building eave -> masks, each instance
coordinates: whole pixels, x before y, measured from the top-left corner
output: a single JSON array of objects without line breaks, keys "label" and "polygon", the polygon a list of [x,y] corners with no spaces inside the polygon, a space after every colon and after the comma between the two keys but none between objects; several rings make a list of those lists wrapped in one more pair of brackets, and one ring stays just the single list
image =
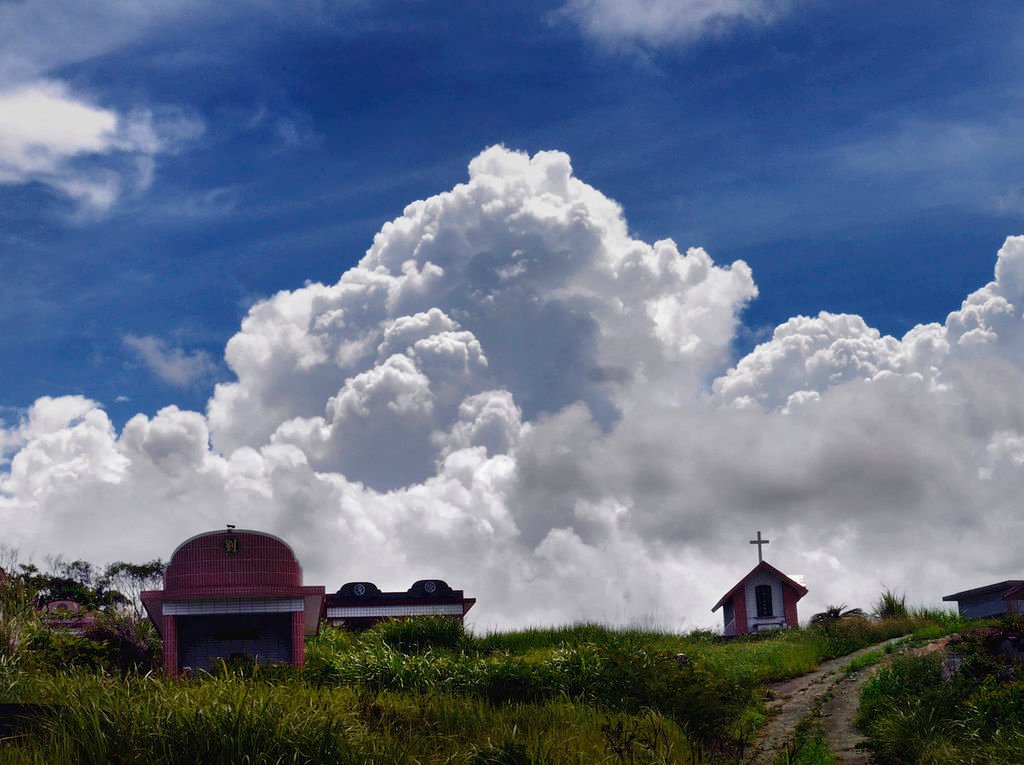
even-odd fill
[{"label": "building eave", "polygon": [[949,595],[943,596],[942,600],[946,602],[951,602],[970,599],[970,598],[1002,591],[1014,591],[1020,589],[1024,584],[1024,580],[1006,580],[1004,581],[966,590]]}]

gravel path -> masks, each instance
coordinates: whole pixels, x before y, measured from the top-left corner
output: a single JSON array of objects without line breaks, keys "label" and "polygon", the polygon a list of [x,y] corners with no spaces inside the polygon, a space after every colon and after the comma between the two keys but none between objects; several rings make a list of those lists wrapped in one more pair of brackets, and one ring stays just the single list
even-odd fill
[{"label": "gravel path", "polygon": [[[871,676],[874,667],[860,672],[848,680],[841,669],[854,659],[872,651],[884,650],[885,645],[903,639],[894,639],[859,650],[845,656],[823,662],[816,670],[799,677],[768,685],[770,701],[766,705],[772,716],[752,745],[746,761],[752,765],[773,765],[778,754],[793,741],[795,728],[801,720],[816,710],[820,700],[826,735],[841,765],[861,765],[869,759],[853,759],[863,754],[853,748],[862,740],[853,726],[860,686]],[[830,697],[825,696],[830,690],[834,691]]]}]

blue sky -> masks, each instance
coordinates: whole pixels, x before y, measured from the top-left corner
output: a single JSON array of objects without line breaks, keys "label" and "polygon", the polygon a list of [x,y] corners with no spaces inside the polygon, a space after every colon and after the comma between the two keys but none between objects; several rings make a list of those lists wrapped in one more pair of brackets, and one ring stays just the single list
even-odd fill
[{"label": "blue sky", "polygon": [[311,582],[373,581],[390,590],[436,576],[480,599],[472,614],[483,627],[589,620],[711,625],[710,607],[753,562],[747,541],[760,528],[775,566],[808,577],[806,616],[832,602],[867,607],[884,584],[906,589],[911,602],[938,605],[942,594],[1018,576],[1024,465],[1024,236],[1024,100],[1020,3],[828,2],[821,0],[559,0],[511,3],[386,1],[0,0],[0,548],[103,560],[166,558],[175,541],[229,523],[275,532],[293,544]]},{"label": "blue sky", "polygon": [[[526,151],[560,149],[571,155],[576,175],[621,203],[634,235],[649,241],[671,236],[681,247],[703,245],[719,264],[744,258],[751,266],[761,294],[745,312],[742,350],[790,316],[824,310],[857,313],[883,332],[901,334],[919,322],[942,321],[967,293],[992,278],[993,254],[1006,235],[1020,231],[1024,206],[1020,27],[1024,10],[1013,2],[976,4],[793,2],[768,21],[723,24],[704,34],[648,39],[625,30],[620,39],[596,36],[559,3],[378,2],[228,5],[216,12],[164,3],[159,15],[116,3],[97,18],[71,4],[30,2],[0,5],[36,33],[34,45],[5,40],[31,67],[6,66],[3,84],[38,78],[63,82],[72,97],[124,117],[145,110],[183,135],[152,155],[152,181],[132,189],[128,165],[145,152],[105,151],[74,156],[75,173],[99,168],[122,177],[122,192],[101,210],[81,210],[81,203],[35,177],[0,185],[0,333],[0,404],[11,414],[40,396],[79,393],[105,403],[115,421],[174,402],[201,410],[215,380],[229,378],[222,351],[252,301],[311,280],[330,283],[364,254],[375,232],[409,203],[464,181],[468,159],[495,142]],[[159,341],[162,352],[208,357],[173,384],[154,373],[127,336]],[[77,47],[67,41],[68,28],[81,30]]]}]

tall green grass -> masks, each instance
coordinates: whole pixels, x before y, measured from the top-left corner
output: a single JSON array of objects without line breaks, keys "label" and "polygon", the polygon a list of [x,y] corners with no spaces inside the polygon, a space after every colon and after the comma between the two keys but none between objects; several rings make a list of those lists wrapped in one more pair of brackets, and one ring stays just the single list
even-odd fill
[{"label": "tall green grass", "polygon": [[893,589],[886,587],[872,606],[872,614],[879,619],[903,619],[911,614],[906,604],[906,597],[904,593],[899,593]]},{"label": "tall green grass", "polygon": [[409,763],[549,762],[554,763],[615,762],[614,747],[630,762],[675,762],[691,760],[692,744],[677,726],[650,711],[619,715],[558,698],[535,704],[492,705],[485,700],[436,692],[417,694],[394,692],[371,693],[351,687],[309,688],[298,677],[274,683],[229,674],[179,683],[148,676],[116,679],[79,671],[28,683],[33,696],[54,705],[54,712],[31,737],[0,743],[0,761],[15,763],[81,764],[120,763]]},{"label": "tall green grass", "polygon": [[897,658],[864,686],[858,719],[867,734],[870,748],[878,761],[899,765],[925,763],[1017,765],[1024,761],[1024,666],[1010,661],[1002,652],[1002,642],[1008,635],[1021,635],[1024,623],[1011,620],[996,626],[974,627],[953,640],[946,649],[958,659],[956,671],[945,665],[942,652]]},{"label": "tall green grass", "polygon": [[13,578],[7,578],[0,582],[0,660],[12,661],[22,656],[26,648],[26,643],[41,627],[41,618],[35,607],[35,594],[23,583]]},{"label": "tall green grass", "polygon": [[0,761],[64,763],[301,763],[311,762],[368,763],[705,763],[737,761],[763,719],[762,684],[810,671],[822,660],[931,624],[911,614],[901,620],[843,619],[829,625],[726,640],[707,633],[675,634],[642,629],[620,630],[588,624],[474,636],[455,621],[432,619],[385,623],[358,635],[327,628],[308,644],[305,668],[240,666],[182,681],[167,680],[158,673],[108,661],[85,667],[62,661],[59,654],[23,639],[17,654],[0,655],[0,701],[28,701],[53,705],[35,735],[0,743]]}]

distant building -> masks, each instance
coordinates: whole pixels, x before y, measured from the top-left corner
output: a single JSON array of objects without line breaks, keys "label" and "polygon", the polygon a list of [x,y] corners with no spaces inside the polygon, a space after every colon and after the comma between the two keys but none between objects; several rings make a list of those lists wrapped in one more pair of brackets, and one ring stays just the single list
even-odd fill
[{"label": "distant building", "polygon": [[797,603],[808,591],[799,577],[789,577],[762,559],[761,545],[768,544],[768,540],[763,540],[759,531],[756,539],[750,542],[758,545],[759,563],[723,596],[713,607],[712,612],[723,609],[724,636],[736,636],[769,629],[798,627]]},{"label": "distant building", "polygon": [[164,574],[164,589],[142,592],[141,600],[164,642],[164,670],[174,676],[184,668],[211,669],[217,660],[249,657],[260,663],[279,662],[303,665],[305,658],[305,637],[318,632],[325,594],[324,586],[302,586],[302,570],[291,548],[282,540],[265,532],[229,529],[200,534],[185,541],[173,553]]},{"label": "distant building", "polygon": [[280,662],[301,665],[305,660],[305,637],[316,634],[324,616],[331,625],[348,629],[363,629],[385,619],[437,614],[461,620],[476,601],[438,579],[419,580],[403,592],[383,592],[371,582],[350,582],[325,599],[325,587],[302,585],[302,570],[291,548],[282,540],[265,532],[229,529],[209,532],[189,538],[173,552],[164,574],[164,589],[141,592],[142,603],[163,640],[164,671],[176,676],[185,668],[212,669],[218,660],[248,657],[260,663]]},{"label": "distant building", "polygon": [[95,622],[96,616],[78,602],[67,598],[46,601],[40,608],[46,623],[52,628],[65,629],[80,634]]},{"label": "distant building", "polygon": [[957,602],[959,615],[966,618],[983,618],[1000,616],[1006,614],[1024,614],[1024,580],[1007,580],[1004,581],[944,596],[942,601]]},{"label": "distant building", "polygon": [[326,619],[328,624],[335,627],[358,630],[367,628],[384,619],[403,618],[418,616],[446,616],[462,621],[465,615],[476,602],[476,598],[466,598],[462,590],[454,590],[442,579],[417,580],[407,591],[383,592],[372,582],[348,582],[335,593],[326,596]]}]

